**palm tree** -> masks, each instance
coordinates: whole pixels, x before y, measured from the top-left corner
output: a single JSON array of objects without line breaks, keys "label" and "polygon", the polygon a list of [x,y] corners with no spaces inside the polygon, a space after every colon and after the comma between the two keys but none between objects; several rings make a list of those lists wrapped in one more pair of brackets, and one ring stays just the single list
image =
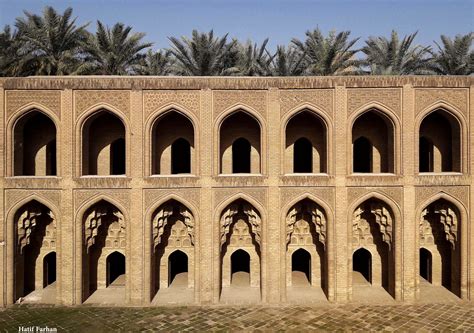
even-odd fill
[{"label": "palm tree", "polygon": [[277,48],[276,52],[272,57],[270,69],[271,76],[298,76],[303,75],[306,67],[305,58],[305,53],[299,49],[291,45],[287,49],[285,46],[279,45]]},{"label": "palm tree", "polygon": [[87,36],[86,25],[76,26],[76,18],[72,19],[72,8],[67,8],[62,15],[58,14],[52,7],[48,6],[44,9],[42,17],[25,11],[26,17],[17,19],[15,25],[18,31],[18,37],[21,44],[20,53],[21,60],[19,66],[29,74],[40,75],[57,75],[74,74],[81,61],[82,46]]},{"label": "palm tree", "polygon": [[453,42],[450,38],[442,34],[441,37],[442,47],[436,41],[434,42],[438,48],[438,54],[434,54],[434,60],[433,69],[436,74],[447,75],[469,75],[474,73],[474,53],[471,49],[472,42],[474,37],[474,33],[472,32],[466,35],[456,35]]},{"label": "palm tree", "polygon": [[6,25],[3,30],[0,34],[0,76],[6,77],[7,76],[14,76],[18,74],[18,61],[19,57],[17,56],[19,45],[16,32],[12,32],[10,25]]},{"label": "palm tree", "polygon": [[344,75],[358,73],[358,66],[360,66],[360,61],[355,59],[355,55],[359,50],[352,49],[354,45],[360,38],[349,40],[350,31],[345,31],[338,33],[331,31],[325,38],[319,28],[312,31],[306,31],[306,40],[303,42],[297,39],[292,39],[292,43],[302,52],[306,53],[307,69],[307,73],[311,75]]},{"label": "palm tree", "polygon": [[137,70],[137,74],[142,75],[157,75],[164,76],[168,75],[172,73],[172,68],[173,60],[171,57],[171,52],[167,50],[161,50],[154,52],[150,49],[147,53],[140,66]]},{"label": "palm tree", "polygon": [[401,42],[396,31],[392,31],[390,40],[385,37],[369,37],[361,51],[367,56],[362,63],[369,68],[367,72],[370,74],[381,75],[398,75],[421,74],[427,74],[431,73],[430,69],[432,61],[430,56],[431,48],[419,45],[412,45],[418,32],[405,36]]},{"label": "palm tree", "polygon": [[252,44],[251,41],[248,41],[244,44],[238,44],[238,58],[236,66],[238,70],[236,75],[249,76],[265,76],[270,75],[270,66],[274,56],[270,56],[266,48],[268,41],[267,37],[259,47],[257,44]]},{"label": "palm tree", "polygon": [[196,30],[193,30],[191,39],[183,36],[181,40],[174,37],[168,37],[172,44],[171,52],[176,59],[175,69],[176,74],[190,76],[212,76],[229,74],[236,71],[235,65],[237,53],[235,47],[237,41],[233,40],[227,44],[227,34],[220,38],[215,37],[212,30],[208,33],[201,33]]},{"label": "palm tree", "polygon": [[141,51],[153,45],[150,43],[142,43],[142,38],[146,35],[143,33],[131,33],[132,28],[121,23],[116,23],[111,29],[97,20],[97,30],[95,35],[90,34],[85,48],[88,55],[87,61],[81,69],[81,72],[103,75],[120,75],[133,74],[140,66],[145,56]]}]

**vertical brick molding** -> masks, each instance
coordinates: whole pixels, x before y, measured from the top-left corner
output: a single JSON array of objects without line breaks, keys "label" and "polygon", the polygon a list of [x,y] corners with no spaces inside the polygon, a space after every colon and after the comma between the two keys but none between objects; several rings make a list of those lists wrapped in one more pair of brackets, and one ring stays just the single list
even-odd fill
[{"label": "vertical brick molding", "polygon": [[132,178],[130,195],[133,199],[133,203],[130,207],[130,220],[128,223],[129,230],[127,231],[128,237],[126,263],[127,275],[127,299],[129,299],[131,305],[141,305],[145,300],[143,287],[146,282],[149,286],[151,282],[144,279],[145,237],[149,234],[148,221],[144,221],[144,212],[142,184],[144,173],[143,159],[144,135],[138,135],[144,132],[143,123],[143,95],[142,90],[132,90],[130,97],[130,118],[131,124],[130,129],[131,133],[127,136],[131,139],[126,148],[129,169],[126,174]]},{"label": "vertical brick molding", "polygon": [[334,168],[336,189],[335,190],[335,213],[334,226],[328,229],[334,232],[334,243],[329,246],[329,251],[333,251],[333,261],[328,263],[328,268],[329,272],[333,271],[335,275],[333,282],[333,286],[329,285],[329,288],[335,290],[335,301],[340,302],[346,302],[351,296],[351,289],[349,289],[352,279],[350,263],[351,249],[350,243],[351,239],[348,234],[351,227],[348,220],[347,204],[347,192],[345,179],[348,161],[347,158],[351,155],[348,150],[352,148],[346,146],[347,140],[346,135],[352,135],[346,132],[347,126],[347,89],[343,86],[335,86],[334,109],[335,110],[333,138],[334,144],[332,145],[335,149],[334,158]]},{"label": "vertical brick molding", "polygon": [[74,271],[74,262],[79,254],[75,253],[74,224],[73,192],[74,184],[73,180],[74,160],[74,140],[75,134],[73,116],[73,91],[69,89],[61,91],[61,106],[62,114],[60,126],[57,130],[57,139],[58,149],[57,168],[61,186],[60,207],[61,211],[58,223],[57,234],[58,241],[56,245],[57,257],[57,297],[60,302],[65,305],[80,304],[80,300],[74,300],[74,290],[80,286],[74,286],[75,274],[82,275],[81,271]]},{"label": "vertical brick molding", "polygon": [[[420,217],[416,216],[414,177],[417,172],[415,169],[417,159],[415,145],[419,144],[415,140],[415,131],[417,130],[413,125],[415,121],[415,93],[414,88],[410,85],[404,85],[402,92],[402,130],[401,146],[404,148],[400,151],[402,164],[401,167],[404,178],[403,187],[403,210],[402,221],[395,221],[395,223],[401,223],[402,228],[395,228],[395,230],[402,230],[401,238],[396,236],[396,241],[400,239],[400,244],[395,244],[396,247],[401,247],[402,259],[402,272],[395,272],[396,288],[396,299],[411,301],[415,300],[418,287],[419,277],[418,250],[416,247],[417,241],[415,237],[418,235],[417,230]],[[396,262],[396,268],[400,266]],[[395,260],[400,260],[397,256]]]},{"label": "vertical brick molding", "polygon": [[[265,169],[268,170],[268,200],[266,228],[263,225],[263,231],[266,232],[263,238],[266,243],[266,253],[263,254],[262,259],[266,257],[266,267],[263,266],[264,262],[262,260],[262,271],[266,273],[267,279],[263,279],[263,285],[266,295],[262,294],[262,300],[271,303],[277,303],[281,301],[281,294],[286,290],[285,279],[285,270],[286,246],[282,246],[281,225],[285,225],[285,221],[281,221],[279,183],[279,175],[282,173],[280,169],[281,164],[280,147],[281,139],[280,135],[281,131],[280,112],[279,89],[270,88],[268,92],[268,136],[267,140],[268,144],[268,167]],[[280,252],[280,255],[275,255]]]},{"label": "vertical brick molding", "polygon": [[[5,282],[6,269],[5,265],[6,261],[6,254],[5,229],[6,231],[5,209],[0,209],[0,287],[0,307],[4,307],[6,305],[6,301],[5,297],[6,293],[6,280]],[[0,105],[0,202],[3,208],[4,206],[4,188],[5,166],[5,142],[4,144],[5,136],[5,111],[4,107],[5,103],[4,90],[0,84],[0,96],[1,100]]]},{"label": "vertical brick molding", "polygon": [[219,266],[220,262],[219,255],[219,241],[214,241],[219,236],[213,234],[214,229],[213,226],[219,221],[213,221],[217,217],[213,214],[214,210],[214,206],[212,192],[212,176],[213,154],[214,148],[212,143],[214,130],[212,101],[212,91],[209,89],[201,90],[201,122],[197,129],[200,131],[200,145],[201,149],[199,158],[201,175],[201,191],[200,210],[201,214],[199,217],[200,247],[199,251],[201,260],[195,264],[200,265],[199,270],[200,274],[197,278],[195,287],[199,294],[197,297],[201,304],[217,303],[219,299]]},{"label": "vertical brick molding", "polygon": [[470,147],[470,151],[468,151],[468,160],[470,164],[468,167],[469,168],[468,173],[470,177],[470,212],[468,212],[470,218],[468,219],[471,223],[468,224],[468,257],[471,260],[468,260],[468,265],[471,267],[468,267],[468,292],[469,298],[472,302],[474,299],[474,233],[474,228],[473,224],[474,218],[474,175],[473,177],[474,169],[474,130],[472,130],[474,122],[474,85],[470,85],[469,106],[469,130],[470,136],[468,139],[468,146]]}]

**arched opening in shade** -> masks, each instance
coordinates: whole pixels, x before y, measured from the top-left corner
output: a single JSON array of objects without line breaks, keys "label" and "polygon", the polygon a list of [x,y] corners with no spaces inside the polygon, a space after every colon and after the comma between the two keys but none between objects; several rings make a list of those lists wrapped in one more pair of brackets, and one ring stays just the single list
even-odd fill
[{"label": "arched opening in shade", "polygon": [[293,253],[292,256],[292,272],[303,272],[306,277],[308,283],[311,284],[311,256],[309,252],[303,249],[299,249]]},{"label": "arched opening in shade", "polygon": [[53,283],[56,281],[56,252],[52,252],[50,253],[44,257],[43,262],[43,288],[44,288]]},{"label": "arched opening in shade", "polygon": [[108,256],[106,261],[107,269],[107,280],[106,287],[112,284],[118,280],[118,278],[125,274],[126,269],[125,266],[125,257],[122,253],[115,251]]},{"label": "arched opening in shade", "polygon": [[169,284],[170,286],[178,274],[185,273],[189,272],[188,271],[188,258],[186,254],[179,250],[175,250],[169,257]]},{"label": "arched opening in shade", "polygon": [[238,138],[240,139],[236,139],[232,145],[232,173],[251,173],[251,147],[249,141],[243,138]]},{"label": "arched opening in shade", "polygon": [[311,143],[308,139],[304,138],[299,138],[301,139],[296,140],[294,144],[294,159],[293,163],[294,167],[294,173],[313,173],[313,161],[312,150],[313,148]]},{"label": "arched opening in shade", "polygon": [[237,273],[241,272],[245,273],[249,273],[245,276],[247,276],[246,282],[250,283],[250,255],[245,251],[240,249],[236,251],[231,255],[231,283],[232,281],[233,283]]},{"label": "arched opening in shade", "polygon": [[171,174],[191,173],[191,147],[188,141],[182,138],[179,138],[172,143],[171,150]]},{"label": "arched opening in shade", "polygon": [[353,162],[354,172],[361,173],[372,173],[372,149],[373,149],[372,145],[368,139],[364,137],[361,137],[354,141],[353,148]]},{"label": "arched opening in shade", "polygon": [[353,271],[361,273],[363,277],[368,281],[366,282],[372,283],[372,260],[371,255],[369,251],[363,248],[361,248],[354,252],[353,257]]},{"label": "arched opening in shade", "polygon": [[431,283],[432,281],[432,256],[431,252],[424,248],[420,248],[420,268],[419,273],[422,278]]}]

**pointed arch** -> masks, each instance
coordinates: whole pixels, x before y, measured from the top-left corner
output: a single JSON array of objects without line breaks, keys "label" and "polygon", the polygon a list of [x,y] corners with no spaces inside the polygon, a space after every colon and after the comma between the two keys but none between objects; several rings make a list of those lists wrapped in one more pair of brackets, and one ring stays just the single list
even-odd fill
[{"label": "pointed arch", "polygon": [[[101,176],[107,175],[118,176],[112,174],[113,163],[119,163],[121,166],[116,170],[124,170],[128,174],[130,165],[129,160],[130,123],[125,114],[118,109],[111,105],[106,103],[99,103],[90,107],[79,116],[75,123],[76,141],[76,173],[77,177],[98,174]],[[110,118],[119,122],[111,125],[118,127],[113,131],[108,131],[107,137],[103,136],[102,149],[98,146],[97,140],[93,140],[96,145],[94,151],[98,158],[102,155],[102,163],[91,157],[89,137],[89,128],[97,118],[110,116]],[[126,142],[119,155],[115,154],[114,160],[111,160],[110,151],[110,144],[117,139],[122,139]],[[115,132],[115,136],[111,135]]]},{"label": "pointed arch", "polygon": [[[425,108],[416,115],[415,120],[415,165],[417,172],[425,172],[420,169],[421,162],[420,159],[420,149],[419,142],[423,135],[421,133],[423,124],[427,119],[427,118],[436,114],[448,120],[450,126],[450,130],[455,133],[451,133],[449,148],[450,153],[451,167],[447,172],[458,172],[463,173],[467,172],[467,164],[465,158],[468,154],[467,129],[467,121],[463,113],[459,111],[456,107],[444,101],[440,100]],[[435,135],[431,140],[438,137]],[[453,128],[453,124],[456,128]]]},{"label": "pointed arch", "polygon": [[303,115],[306,113],[314,118],[322,128],[322,135],[316,136],[321,142],[313,147],[316,160],[314,162],[319,161],[313,169],[312,173],[330,173],[331,169],[332,151],[331,152],[332,140],[332,122],[324,110],[310,103],[302,103],[292,109],[284,115],[281,121],[282,125],[280,130],[281,132],[281,154],[284,158],[281,159],[281,169],[286,171],[284,173],[294,173],[293,168],[290,168],[291,162],[291,152],[286,147],[288,144],[288,125],[296,118]]},{"label": "pointed arch", "polygon": [[[172,103],[168,103],[153,111],[147,118],[145,124],[145,141],[149,153],[145,155],[146,175],[168,175],[173,173],[171,166],[166,164],[171,158],[170,144],[177,139],[182,138],[189,142],[190,146],[190,174],[197,174],[197,154],[199,133],[198,120],[195,115],[180,104]],[[175,131],[164,135],[165,138],[158,140],[156,133],[156,128],[161,122],[168,120],[173,116],[181,118],[186,122],[178,125],[183,127],[183,131]],[[159,146],[159,141],[166,141]],[[172,129],[176,129],[177,126],[172,126]]]},{"label": "pointed arch", "polygon": [[[372,164],[375,167],[373,172],[392,173],[396,174],[400,171],[401,155],[400,157],[401,147],[400,139],[401,127],[399,117],[393,111],[382,104],[377,102],[370,102],[359,108],[349,116],[348,121],[347,133],[351,133],[347,137],[347,143],[348,147],[352,147],[352,143],[359,137],[354,135],[354,128],[358,121],[362,117],[375,116],[385,123],[386,129],[385,133],[386,137],[384,140],[380,140],[380,135],[371,135],[378,141],[373,143],[374,139],[370,140],[373,144],[374,148]],[[348,174],[352,174],[355,156],[353,149],[347,151],[347,160],[352,162],[348,164]],[[368,131],[362,127],[359,131],[362,133],[368,133]],[[362,136],[368,136],[366,134]]]},{"label": "pointed arch", "polygon": [[[243,137],[251,143],[251,173],[256,174],[263,174],[266,166],[265,156],[266,148],[266,123],[263,117],[254,109],[244,104],[235,104],[222,112],[214,121],[215,131],[214,135],[215,149],[215,156],[219,156],[214,165],[217,174],[231,174],[232,154],[229,147],[231,147],[233,142],[239,137]],[[245,128],[245,133],[242,133],[242,121],[228,123],[231,117],[241,117],[249,122]],[[228,126],[231,130],[223,131],[223,126]]]}]

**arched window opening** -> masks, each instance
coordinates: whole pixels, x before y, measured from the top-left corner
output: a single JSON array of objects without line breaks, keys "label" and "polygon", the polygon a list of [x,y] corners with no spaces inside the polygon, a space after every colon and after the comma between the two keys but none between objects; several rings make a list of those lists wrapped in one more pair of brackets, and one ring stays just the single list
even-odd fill
[{"label": "arched window opening", "polygon": [[112,284],[117,285],[125,285],[125,274],[126,270],[125,263],[125,257],[122,253],[118,252],[113,252],[108,256],[106,261],[107,269],[107,281],[106,285],[107,287]]},{"label": "arched window opening", "polygon": [[432,141],[425,137],[420,137],[419,148],[419,166],[420,172],[433,172],[434,152],[434,147]]},{"label": "arched window opening", "polygon": [[182,138],[179,138],[172,143],[171,150],[171,174],[191,173],[191,147],[188,141]]},{"label": "arched window opening", "polygon": [[125,139],[121,138],[116,140],[111,144],[111,165],[112,175],[121,175],[125,174]]},{"label": "arched window opening", "polygon": [[155,175],[164,175],[188,173],[193,173],[194,139],[194,126],[188,117],[177,111],[171,110],[158,118],[154,123],[152,127],[151,150],[151,161],[152,167],[151,173]]},{"label": "arched window opening", "polygon": [[251,147],[249,141],[243,138],[238,138],[240,139],[236,139],[232,145],[232,173],[251,173]]},{"label": "arched window opening", "polygon": [[[395,151],[394,147],[395,133],[394,125],[390,119],[382,113],[376,110],[371,110],[364,113],[357,118],[354,123],[352,129],[353,157],[353,168],[354,172],[378,173],[393,173],[395,162]],[[367,142],[357,142],[361,137],[365,138],[371,146],[369,153]],[[370,160],[368,157],[370,152]]]},{"label": "arched window opening", "polygon": [[354,252],[353,257],[353,270],[354,272],[358,272],[370,283],[372,283],[372,261],[370,252],[365,249],[361,248]]},{"label": "arched window opening", "polygon": [[372,145],[368,139],[364,137],[361,137],[354,141],[353,148],[353,164],[354,172],[361,173],[372,173],[372,149],[373,149]]},{"label": "arched window opening", "polygon": [[220,173],[224,174],[239,173],[249,173],[256,174],[261,173],[261,130],[259,122],[249,114],[243,111],[237,111],[226,118],[222,123],[219,130],[219,135],[220,141],[219,145],[220,159]]},{"label": "arched window opening", "polygon": [[308,251],[303,249],[299,249],[292,254],[292,269],[293,275],[296,271],[296,273],[302,273],[304,277],[304,281],[297,281],[302,276],[293,276],[292,280],[294,286],[301,282],[306,285],[311,283],[311,256]]},{"label": "arched window opening", "polygon": [[[170,285],[176,280],[180,279],[182,276],[186,281],[182,284],[187,285],[187,278],[186,274],[181,273],[188,273],[188,258],[186,254],[181,251],[175,250],[169,257],[169,278],[168,280]],[[184,282],[183,280],[178,282]]]},{"label": "arched window opening", "polygon": [[14,130],[14,176],[53,176],[57,174],[57,170],[56,165],[57,161],[56,154],[56,128],[52,120],[47,116],[41,112],[37,111],[32,111],[21,117],[15,125]]},{"label": "arched window opening", "polygon": [[313,148],[311,143],[308,139],[304,138],[299,138],[301,139],[296,140],[294,144],[294,159],[293,163],[294,167],[294,173],[313,173],[313,161],[312,150]]},{"label": "arched window opening", "polygon": [[46,286],[50,285],[56,281],[56,252],[52,252],[50,253],[44,257],[43,262],[43,288],[48,287]]},{"label": "arched window opening", "polygon": [[231,258],[231,283],[234,284],[245,285],[249,285],[250,281],[250,255],[246,251],[239,249],[232,254],[230,260]]},{"label": "arched window opening", "polygon": [[286,145],[285,146],[285,160],[284,167],[285,173],[327,173],[327,127],[325,122],[313,112],[308,110],[304,110],[296,114],[289,120],[285,130]]},{"label": "arched window opening", "polygon": [[83,128],[82,141],[82,171],[83,175],[120,175],[125,174],[126,170],[125,127],[121,120],[109,111],[98,111],[86,121]]},{"label": "arched window opening", "polygon": [[432,256],[431,252],[424,248],[420,248],[420,271],[419,273],[422,278],[431,283],[432,283]]},{"label": "arched window opening", "polygon": [[461,167],[460,151],[461,143],[461,131],[459,123],[452,115],[445,111],[441,110],[436,110],[425,117],[420,125],[419,160],[419,172],[461,172]]}]

